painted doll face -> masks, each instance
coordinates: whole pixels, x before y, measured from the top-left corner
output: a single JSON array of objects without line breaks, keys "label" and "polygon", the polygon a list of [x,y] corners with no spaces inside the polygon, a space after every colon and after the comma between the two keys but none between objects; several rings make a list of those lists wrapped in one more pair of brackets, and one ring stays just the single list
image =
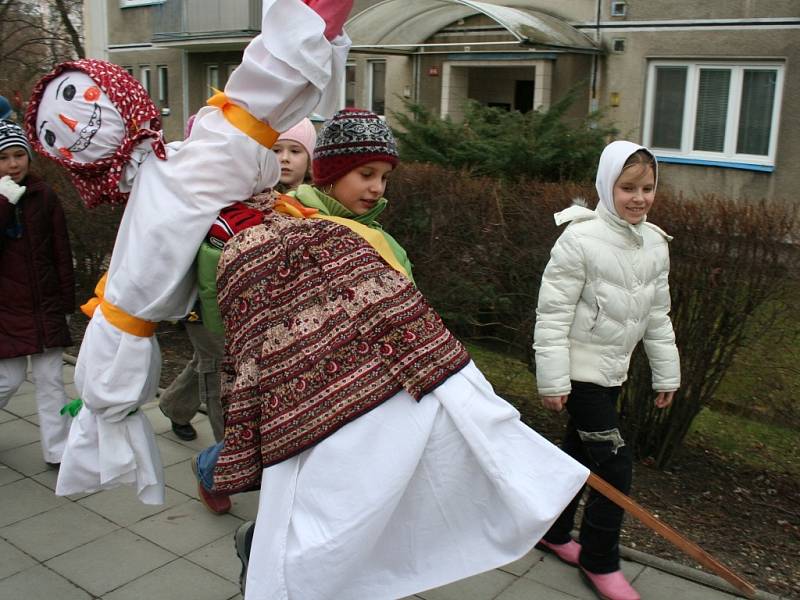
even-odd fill
[{"label": "painted doll face", "polygon": [[79,163],[90,163],[113,155],[125,137],[125,125],[122,117],[109,98],[89,76],[79,71],[66,71],[48,83],[44,91],[37,116],[36,128],[38,138],[45,150],[54,156]]}]

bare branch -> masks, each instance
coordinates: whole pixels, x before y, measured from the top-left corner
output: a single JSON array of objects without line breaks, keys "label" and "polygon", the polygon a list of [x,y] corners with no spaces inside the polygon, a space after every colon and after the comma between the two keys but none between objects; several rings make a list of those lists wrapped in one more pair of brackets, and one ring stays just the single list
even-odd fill
[{"label": "bare branch", "polygon": [[70,7],[68,7],[64,0],[55,0],[56,8],[60,16],[62,23],[68,34],[74,49],[79,58],[85,58],[85,53],[83,45],[81,41],[80,36],[73,24],[72,20]]}]

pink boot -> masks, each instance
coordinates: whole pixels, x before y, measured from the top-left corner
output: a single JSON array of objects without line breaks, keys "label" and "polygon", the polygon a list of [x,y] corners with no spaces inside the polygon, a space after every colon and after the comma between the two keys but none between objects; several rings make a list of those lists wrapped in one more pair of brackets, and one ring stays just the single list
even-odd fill
[{"label": "pink boot", "polygon": [[586,582],[602,600],[640,600],[640,596],[625,578],[621,570],[605,574],[597,574],[587,571],[581,566],[580,572]]},{"label": "pink boot", "polygon": [[580,544],[572,540],[563,544],[554,544],[542,539],[536,545],[537,549],[554,554],[561,561],[572,566],[578,566],[578,560],[581,549]]}]

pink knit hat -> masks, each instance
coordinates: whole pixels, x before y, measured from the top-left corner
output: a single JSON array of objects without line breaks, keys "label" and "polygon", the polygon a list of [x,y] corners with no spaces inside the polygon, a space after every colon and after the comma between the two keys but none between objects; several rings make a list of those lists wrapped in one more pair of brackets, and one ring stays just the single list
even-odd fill
[{"label": "pink knit hat", "polygon": [[313,154],[314,148],[316,144],[317,138],[316,130],[312,122],[307,118],[304,119],[288,130],[280,134],[278,141],[285,140],[289,140],[294,141],[302,145],[306,151],[310,161]]}]

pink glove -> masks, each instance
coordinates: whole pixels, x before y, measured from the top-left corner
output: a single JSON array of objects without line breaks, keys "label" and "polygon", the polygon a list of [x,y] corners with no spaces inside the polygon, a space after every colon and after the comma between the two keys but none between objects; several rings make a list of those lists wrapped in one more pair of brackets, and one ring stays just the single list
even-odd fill
[{"label": "pink glove", "polygon": [[309,7],[322,17],[326,24],[324,35],[330,41],[334,39],[342,33],[343,26],[352,8],[353,0],[303,0]]}]

